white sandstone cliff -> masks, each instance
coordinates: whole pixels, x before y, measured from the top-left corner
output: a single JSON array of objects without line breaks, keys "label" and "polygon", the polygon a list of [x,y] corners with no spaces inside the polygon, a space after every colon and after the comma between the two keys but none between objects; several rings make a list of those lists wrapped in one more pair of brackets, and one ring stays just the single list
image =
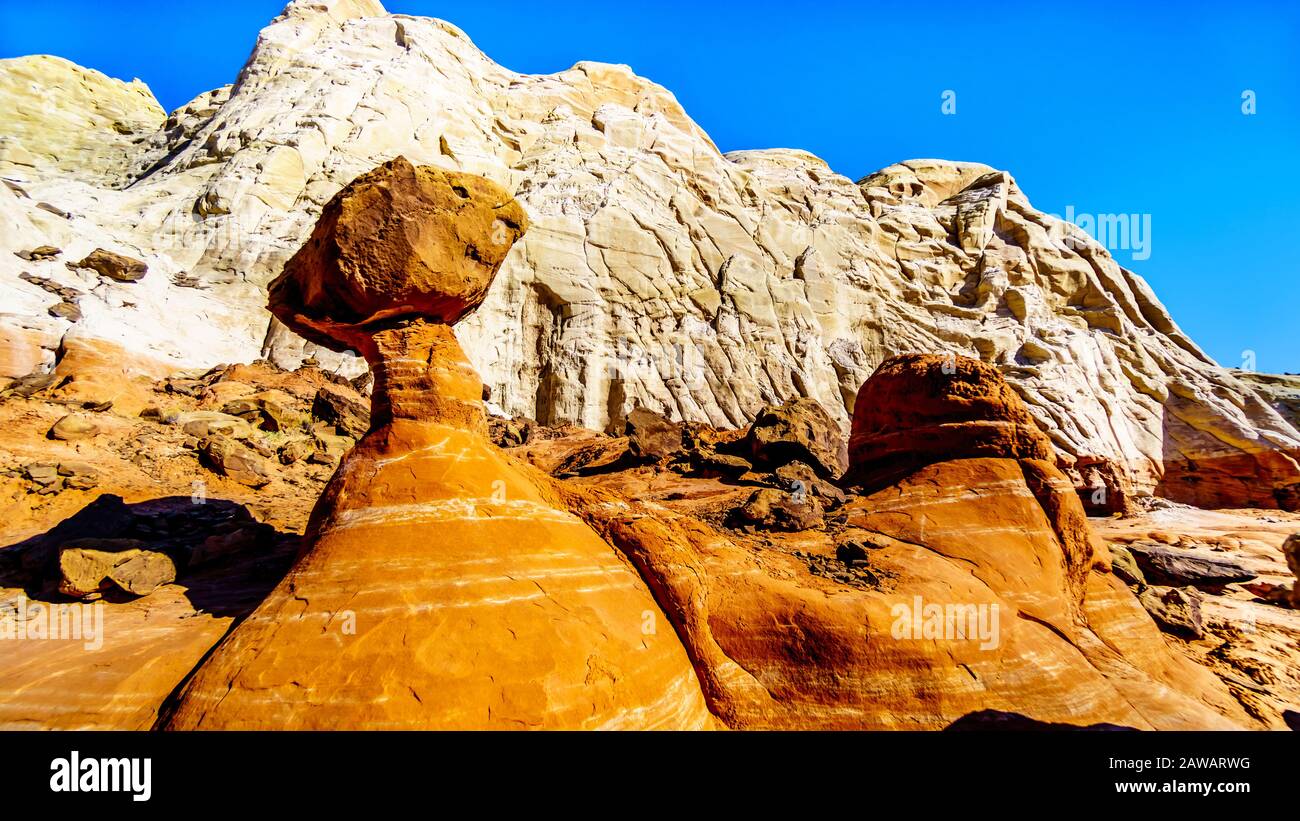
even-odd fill
[{"label": "white sandstone cliff", "polygon": [[[585,63],[551,76],[519,75],[490,61],[455,27],[437,20],[387,14],[375,0],[296,1],[264,31],[234,85],[204,94],[166,119],[147,90],[45,56],[0,62],[0,260],[0,376],[49,366],[67,340],[105,340],[175,368],[263,357],[293,367],[306,355],[353,373],[361,366],[307,345],[266,313],[264,288],[308,233],[325,201],[353,177],[394,156],[486,175],[513,192],[534,224],[508,260],[484,306],[457,331],[497,404],[512,414],[613,429],[636,403],[720,426],[741,426],[765,404],[802,394],[819,400],[846,425],[857,388],[886,355],[914,350],[975,356],[998,365],[1087,483],[1090,463],[1106,459],[1135,485],[1205,504],[1295,505],[1300,489],[1300,433],[1250,386],[1209,360],[1179,329],[1146,284],[1075,227],[1034,210],[1009,174],[976,164],[926,160],[896,164],[854,184],[805,151],[767,150],[722,154],[668,91],[619,66]],[[118,283],[66,267],[98,246],[146,261],[150,272],[138,283]],[[77,323],[46,315],[54,297],[18,276],[23,271],[84,291]],[[56,260],[29,262],[12,253],[44,245],[63,249]]]}]

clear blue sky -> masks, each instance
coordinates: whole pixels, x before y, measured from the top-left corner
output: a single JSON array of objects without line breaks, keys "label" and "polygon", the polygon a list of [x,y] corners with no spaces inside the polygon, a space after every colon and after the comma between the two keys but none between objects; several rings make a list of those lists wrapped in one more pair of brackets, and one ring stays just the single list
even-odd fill
[{"label": "clear blue sky", "polygon": [[[1115,250],[1116,258],[1148,278],[1185,330],[1224,365],[1238,365],[1243,349],[1255,351],[1259,370],[1300,372],[1300,233],[1295,206],[1300,179],[1300,6],[1294,2],[1179,3],[917,2],[655,2],[547,3],[492,0],[386,0],[389,11],[443,17],[464,29],[489,56],[517,72],[554,72],[583,59],[625,63],[672,90],[723,150],[780,146],[810,149],[852,179],[904,158],[937,157],[984,162],[1011,171],[1039,209],[1059,214],[1150,214],[1150,258],[1133,261],[1130,251]],[[141,2],[0,0],[0,57],[49,52],[124,79],[142,78],[168,110],[211,88],[233,81],[259,30],[284,4],[278,0],[145,0]],[[1243,115],[1241,94],[1248,88],[1256,94],[1257,114]],[[943,91],[956,91],[957,115],[941,113]]]}]

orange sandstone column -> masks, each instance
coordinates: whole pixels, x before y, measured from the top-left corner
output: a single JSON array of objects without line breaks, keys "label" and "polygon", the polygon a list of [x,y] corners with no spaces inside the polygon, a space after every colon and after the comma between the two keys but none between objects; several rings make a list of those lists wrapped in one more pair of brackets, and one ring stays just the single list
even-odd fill
[{"label": "orange sandstone column", "polygon": [[685,650],[638,573],[581,519],[548,503],[544,476],[517,463],[486,441],[480,381],[456,341],[450,325],[478,304],[513,240],[526,229],[523,210],[506,194],[482,178],[411,165],[400,157],[351,183],[326,207],[315,233],[271,288],[271,308],[292,327],[317,341],[364,354],[376,374],[371,431],[345,458],[315,508],[300,561],[266,601],[218,647],[181,692],[161,723],[168,728],[410,728],[706,728],[714,724]]}]

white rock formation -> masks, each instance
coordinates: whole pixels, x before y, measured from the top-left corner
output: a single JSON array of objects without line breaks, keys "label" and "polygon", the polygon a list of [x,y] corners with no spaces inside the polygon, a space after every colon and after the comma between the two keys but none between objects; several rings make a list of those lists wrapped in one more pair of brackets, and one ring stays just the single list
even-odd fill
[{"label": "white rock formation", "polygon": [[[457,331],[499,405],[509,413],[612,429],[638,401],[681,418],[740,426],[766,403],[798,395],[814,396],[846,424],[857,387],[886,355],[907,351],[950,352],[984,358],[1002,368],[1063,452],[1087,463],[1107,459],[1143,491],[1166,477],[1164,492],[1205,503],[1295,504],[1300,493],[1300,433],[1246,384],[1212,362],[1181,332],[1146,284],[1075,227],[1034,210],[1009,175],[982,165],[926,160],[895,165],[854,184],[805,151],[769,150],[722,154],[668,91],[619,66],[583,63],[555,75],[522,75],[497,66],[448,22],[385,13],[376,0],[295,1],[263,33],[234,85],[201,96],[165,120],[146,90],[47,57],[0,61],[0,117],[8,124],[0,146],[0,285],[8,344],[0,347],[0,371],[14,375],[51,362],[62,339],[104,339],[176,367],[266,357],[290,367],[308,355],[349,372],[361,367],[303,343],[264,312],[264,287],[306,236],[324,203],[351,178],[394,156],[483,174],[510,189],[529,211],[534,227],[516,247],[483,307]],[[64,266],[98,246],[144,260],[151,272],[134,285],[105,282]],[[24,270],[86,291],[79,323],[47,317],[51,295],[16,276]],[[48,244],[64,249],[57,260],[29,263],[10,253]],[[83,129],[74,143],[65,138],[72,119]],[[55,104],[32,107],[34,92]]]}]

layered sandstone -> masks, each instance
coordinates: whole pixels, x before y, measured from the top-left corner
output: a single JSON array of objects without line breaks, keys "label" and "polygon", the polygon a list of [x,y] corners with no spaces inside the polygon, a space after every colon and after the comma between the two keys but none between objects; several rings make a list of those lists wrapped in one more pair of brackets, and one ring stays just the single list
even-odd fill
[{"label": "layered sandstone", "polygon": [[[698,468],[733,451],[751,454],[748,431],[672,426],[639,411],[627,438],[525,423],[507,439],[525,443],[481,460],[468,449],[460,465],[448,468],[447,509],[501,511],[459,494],[489,494],[480,480],[459,471],[471,455],[478,465],[504,464],[538,490],[541,506],[517,507],[512,552],[530,544],[530,534],[566,509],[589,521],[605,539],[606,550],[635,569],[657,606],[638,629],[676,638],[690,660],[708,708],[724,724],[739,727],[944,727],[1011,712],[1038,720],[1142,727],[1284,726],[1284,711],[1296,709],[1295,642],[1300,622],[1275,596],[1295,582],[1280,547],[1300,518],[1277,512],[1209,512],[1164,503],[1149,512],[1104,523],[1106,537],[1135,551],[1214,555],[1241,564],[1258,577],[1247,583],[1177,592],[1197,599],[1205,637],[1197,639],[1159,631],[1118,577],[1107,572],[1068,485],[1047,464],[989,452],[927,462],[921,469],[866,494],[836,492],[801,462],[776,465],[803,447],[801,425],[767,426],[762,440],[773,461],[739,476]],[[186,446],[187,430],[240,438],[251,450],[282,442],[283,461],[302,441],[294,419],[312,416],[319,392],[347,398],[347,388],[310,367],[288,374],[263,364],[173,377],[152,386],[154,410],[131,423],[100,411],[101,434],[81,441],[46,440],[45,433],[67,410],[49,385],[26,398],[12,393],[0,403],[0,498],[9,514],[0,525],[0,632],[25,593],[45,607],[64,578],[58,554],[85,548],[84,538],[135,540],[174,557],[179,577],[151,592],[105,590],[103,647],[87,649],[82,641],[27,641],[10,645],[0,661],[0,726],[146,728],[238,620],[260,605],[293,564],[293,536],[329,475],[324,451],[275,466],[270,483],[257,489],[219,476]],[[470,572],[505,559],[440,542],[437,533],[457,534],[445,517],[419,526],[422,548],[400,544],[390,552],[386,534],[400,534],[415,513],[433,519],[431,501],[417,510],[386,497],[420,498],[437,478],[399,443],[361,465],[330,505],[368,504],[360,509],[388,528],[353,522],[327,538],[338,546],[319,583],[298,576],[293,587],[308,599],[291,604],[275,593],[287,629],[254,628],[301,644],[325,667],[315,635],[293,622],[314,601],[335,612],[337,671],[373,691],[396,686],[422,662],[406,658],[420,642],[387,641],[354,603],[336,603],[360,589],[359,600],[373,612],[405,611],[452,602],[469,607],[490,582]],[[430,444],[409,416],[465,419],[469,428],[481,420],[473,378],[411,365],[387,383],[402,385],[391,435]],[[447,327],[409,319],[375,328],[383,349],[377,360],[452,361],[455,340]],[[756,490],[794,505],[801,491],[826,509],[797,531],[783,530],[781,521],[732,529],[722,513],[743,506]],[[927,638],[925,607],[998,605],[997,635]],[[458,669],[502,678],[496,632],[477,622],[442,644],[457,648]],[[920,396],[922,384],[940,406],[945,362],[910,357],[881,371],[912,374],[917,384],[897,386]],[[337,706],[317,726],[388,726],[380,709]],[[949,398],[1011,396],[995,379],[957,380]],[[347,531],[365,540],[346,543],[359,583],[330,568],[343,553]],[[453,554],[461,565],[438,576],[435,597],[425,565]],[[919,613],[922,628],[895,636],[899,607]],[[571,479],[549,481],[514,460],[523,457]],[[988,403],[989,418],[1016,417],[1016,408]],[[1129,585],[1146,603],[1170,590]],[[101,494],[125,495],[128,504],[90,503]],[[253,525],[227,498],[243,504],[266,525]],[[388,488],[358,490],[372,472]],[[958,360],[949,371],[979,374],[978,366]],[[608,457],[629,452],[628,438],[638,439],[638,459]],[[556,558],[520,557],[544,571]],[[567,608],[593,585],[561,598]],[[254,534],[282,530],[269,546]],[[254,695],[234,689],[243,711]],[[580,726],[561,714],[548,726]],[[313,422],[315,438],[335,423]],[[555,580],[535,579],[555,596]],[[196,486],[213,497],[197,505]],[[600,694],[599,676],[583,682]],[[894,430],[909,426],[901,410]]]},{"label": "layered sandstone", "polygon": [[[23,125],[0,168],[0,290],[4,308],[0,372],[14,376],[53,365],[63,344],[100,339],[176,368],[268,357],[289,367],[309,356],[354,375],[364,364],[292,332],[264,311],[266,286],[308,238],[324,205],[353,177],[395,156],[490,178],[527,208],[534,225],[459,335],[504,414],[617,432],[636,405],[719,427],[742,427],[764,408],[798,396],[816,399],[847,429],[857,389],[883,360],[906,351],[969,356],[999,370],[1064,457],[1075,483],[1217,505],[1296,506],[1300,433],[1251,383],[1217,366],[1181,331],[1145,282],[1077,228],[1035,209],[1010,174],[980,164],[930,160],[901,162],[854,183],[804,151],[776,149],[722,154],[668,91],[620,66],[584,62],[552,75],[522,75],[495,64],[448,22],[387,13],[373,0],[292,3],[262,32],[237,84],[201,95],[163,121],[140,89],[46,60],[0,61],[0,115]],[[137,283],[110,282],[64,266],[97,248],[140,259],[151,273]],[[110,145],[112,156],[79,162],[32,160],[62,152],[63,119],[76,116],[86,145]],[[79,318],[48,314],[58,298],[18,276],[24,272],[84,291]],[[31,261],[12,255],[48,244],[64,256]],[[47,89],[50,106],[31,108],[31,86]]]},{"label": "layered sandstone", "polygon": [[1021,400],[994,368],[973,359],[916,355],[897,356],[880,365],[858,394],[849,446],[854,471],[846,480],[868,486],[877,485],[902,477],[929,463],[985,456],[1050,461],[1055,458],[1051,442],[1039,428]]},{"label": "layered sandstone", "polygon": [[[168,728],[704,728],[712,724],[695,672],[648,589],[632,567],[578,518],[552,504],[548,480],[513,461],[488,442],[481,382],[456,340],[450,326],[477,302],[527,220],[510,196],[485,179],[414,166],[399,158],[361,177],[331,201],[314,236],[272,289],[274,310],[300,331],[364,353],[375,375],[370,431],[345,458],[312,513],[301,560],[256,611],[220,644],[181,692],[164,720]],[[502,233],[493,227],[499,220],[513,226]]]},{"label": "layered sandstone", "polygon": [[[565,491],[570,504],[627,554],[651,586],[691,655],[712,711],[735,728],[861,729],[940,728],[983,710],[1025,715],[1041,721],[1170,729],[1252,727],[1252,722],[1219,679],[1172,651],[1131,592],[1110,571],[1109,554],[1093,534],[1071,482],[1049,461],[1050,447],[1028,420],[1023,405],[995,371],[971,360],[910,356],[886,361],[860,394],[856,418],[882,421],[876,441],[863,425],[858,429],[849,473],[880,478],[884,460],[899,464],[896,474],[870,493],[849,498],[827,530],[752,542],[655,503],[619,501],[597,488]],[[969,446],[945,455],[929,448],[930,435],[947,436],[946,424],[966,433]],[[868,397],[917,396],[913,413],[905,405],[865,408]],[[850,566],[828,578],[816,569],[845,562]]]}]

